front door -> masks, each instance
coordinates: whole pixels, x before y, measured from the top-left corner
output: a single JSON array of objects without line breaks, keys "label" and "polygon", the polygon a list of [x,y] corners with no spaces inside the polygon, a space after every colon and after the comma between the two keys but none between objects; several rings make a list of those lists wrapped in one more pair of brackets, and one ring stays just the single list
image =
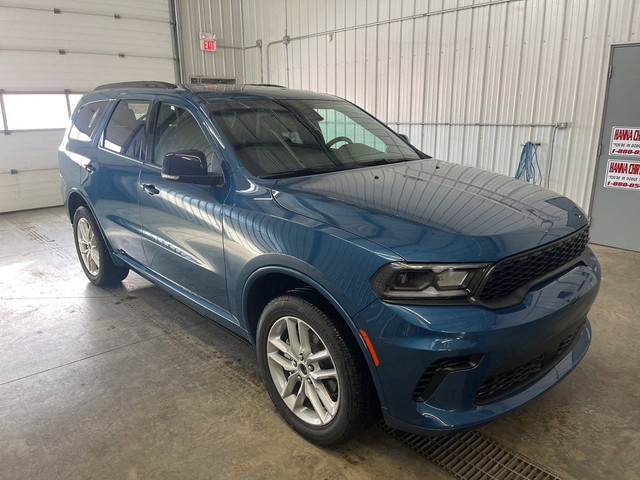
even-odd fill
[{"label": "front door", "polygon": [[167,103],[160,103],[157,111],[152,152],[143,166],[139,180],[141,217],[143,226],[142,237],[147,267],[174,283],[224,309],[228,308],[222,238],[223,219],[222,208],[228,189],[228,183],[220,187],[192,184],[163,179],[160,174],[164,157],[169,152],[195,149],[203,151],[207,158],[209,172],[220,171],[221,167],[213,144],[205,134],[192,113],[183,107]]},{"label": "front door", "polygon": [[640,44],[613,46],[610,63],[610,74],[601,141],[601,152],[598,161],[591,213],[592,220],[591,240],[595,243],[632,250],[640,251],[640,223],[637,218],[640,207],[640,96],[637,92],[640,84]]}]

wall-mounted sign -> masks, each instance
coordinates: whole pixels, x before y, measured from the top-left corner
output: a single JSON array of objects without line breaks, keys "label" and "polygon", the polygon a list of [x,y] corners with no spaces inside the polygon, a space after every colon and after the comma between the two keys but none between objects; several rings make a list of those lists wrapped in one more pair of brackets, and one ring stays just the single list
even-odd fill
[{"label": "wall-mounted sign", "polygon": [[640,128],[636,127],[613,127],[612,131],[609,154],[612,155],[629,156],[640,157]]},{"label": "wall-mounted sign", "polygon": [[201,32],[199,35],[200,39],[200,46],[202,51],[208,51],[212,52],[216,50],[217,44],[216,40],[216,36],[208,33]]},{"label": "wall-mounted sign", "polygon": [[608,162],[605,178],[604,187],[609,188],[614,188],[635,190],[640,192],[640,161],[632,161],[609,159]]},{"label": "wall-mounted sign", "polygon": [[216,40],[214,39],[202,39],[201,42],[201,49],[204,51],[215,51],[216,49]]}]

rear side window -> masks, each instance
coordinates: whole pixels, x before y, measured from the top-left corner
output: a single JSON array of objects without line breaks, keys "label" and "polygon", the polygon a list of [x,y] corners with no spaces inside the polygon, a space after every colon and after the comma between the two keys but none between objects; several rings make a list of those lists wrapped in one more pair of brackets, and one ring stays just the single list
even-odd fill
[{"label": "rear side window", "polygon": [[89,141],[91,136],[95,129],[97,124],[102,116],[109,102],[107,101],[89,103],[83,106],[78,113],[73,123],[68,138],[83,141]]},{"label": "rear side window", "polygon": [[148,116],[150,105],[150,101],[135,101],[125,100],[119,102],[110,118],[106,128],[102,146],[107,149],[134,159],[143,160],[146,152],[145,135],[146,123]]}]

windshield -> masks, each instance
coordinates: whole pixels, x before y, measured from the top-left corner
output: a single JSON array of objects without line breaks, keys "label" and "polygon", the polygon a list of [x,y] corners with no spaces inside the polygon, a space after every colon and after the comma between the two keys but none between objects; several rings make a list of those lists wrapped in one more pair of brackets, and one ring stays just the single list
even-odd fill
[{"label": "windshield", "polygon": [[385,126],[357,107],[345,101],[335,100],[266,100],[248,101],[209,103],[208,108],[236,150],[243,164],[252,175],[265,178],[278,178],[349,169],[421,158],[419,154]]}]

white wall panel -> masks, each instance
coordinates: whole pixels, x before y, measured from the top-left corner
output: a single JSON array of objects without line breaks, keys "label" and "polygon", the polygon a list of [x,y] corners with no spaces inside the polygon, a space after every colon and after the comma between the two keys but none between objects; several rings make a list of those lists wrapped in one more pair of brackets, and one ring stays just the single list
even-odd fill
[{"label": "white wall panel", "polygon": [[[62,204],[61,187],[57,161],[57,152],[63,136],[63,131],[57,130],[49,131],[23,132],[0,137],[0,165],[9,165],[10,169],[4,169],[0,170],[0,199],[2,199],[3,211],[12,211],[58,205]],[[10,168],[14,170],[18,173],[11,173]]]},{"label": "white wall panel", "polygon": [[0,173],[0,183],[2,190],[1,199],[10,199],[3,204],[3,211],[16,211],[62,205],[63,201],[60,186],[60,173],[57,169],[26,171],[13,175],[5,173]]},{"label": "white wall panel", "polygon": [[[0,89],[19,92],[36,90],[53,92],[67,89],[80,92],[89,91],[99,84],[115,81],[147,79],[175,81],[168,0],[152,0],[131,2],[115,1],[60,2],[51,0],[30,1],[0,3]],[[54,14],[54,8],[60,9],[60,14]],[[59,54],[59,50],[64,50],[66,54]]]},{"label": "white wall panel", "polygon": [[[10,2],[0,1],[0,89],[10,93],[47,92],[86,92],[103,83],[134,80],[159,80],[172,82],[176,79],[168,0],[105,1],[93,0],[79,2],[71,0],[22,0]],[[61,204],[59,173],[57,169],[57,149],[62,137],[62,130],[49,131],[13,132],[9,135],[0,134],[0,212]]]},{"label": "white wall panel", "polygon": [[[640,2],[633,0],[429,0],[239,0],[234,3],[242,22],[233,13],[232,24],[219,24],[226,42],[230,35],[236,47],[254,46],[257,39],[263,41],[263,55],[255,48],[244,51],[243,79],[248,83],[261,82],[261,65],[265,81],[340,95],[359,104],[401,132],[407,133],[418,147],[445,160],[513,175],[523,143],[528,140],[540,142],[539,155],[546,184],[553,124],[569,121],[569,128],[557,131],[549,188],[566,195],[588,208],[598,142],[610,44],[637,41],[640,33]],[[229,56],[218,56],[208,68],[238,71],[239,60],[231,69]],[[201,3],[212,6],[228,5],[232,0],[213,0]],[[292,39],[286,47],[281,40],[286,34]],[[418,15],[425,16],[398,21],[393,20]],[[330,34],[314,34],[336,30]]]}]

